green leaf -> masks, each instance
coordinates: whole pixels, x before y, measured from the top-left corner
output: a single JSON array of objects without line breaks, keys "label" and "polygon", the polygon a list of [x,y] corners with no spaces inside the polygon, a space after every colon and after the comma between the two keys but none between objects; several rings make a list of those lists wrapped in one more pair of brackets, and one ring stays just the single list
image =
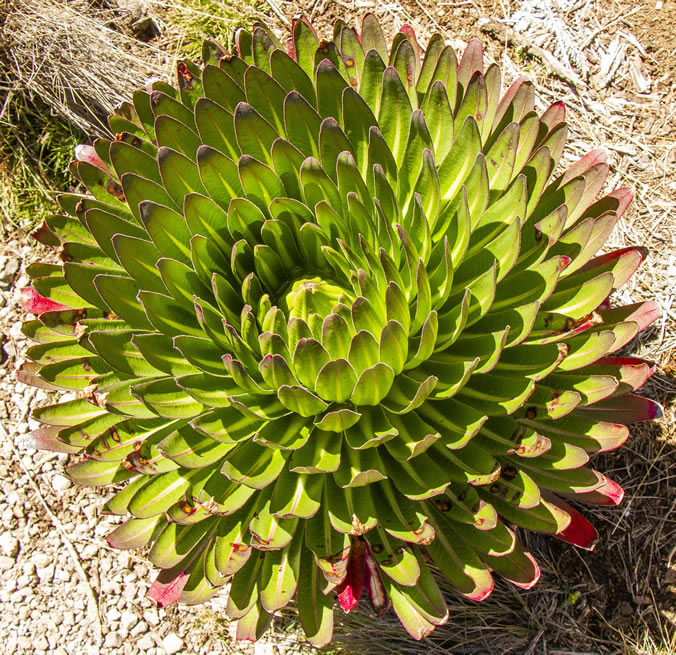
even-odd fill
[{"label": "green leaf", "polygon": [[399,75],[394,67],[388,67],[384,72],[382,78],[382,97],[380,103],[380,109],[378,117],[379,126],[383,136],[393,155],[398,167],[401,167],[410,129],[412,109],[410,99]]},{"label": "green leaf", "polygon": [[323,476],[316,475],[300,474],[291,471],[287,467],[276,481],[270,502],[270,511],[272,515],[281,518],[295,518],[308,519],[316,514],[320,507],[324,480]]},{"label": "green leaf", "polygon": [[347,443],[343,443],[340,466],[334,473],[334,480],[341,487],[362,487],[387,478],[385,467],[377,448],[369,448],[362,450],[354,450]]},{"label": "green leaf", "polygon": [[175,209],[178,209],[174,201],[163,187],[151,181],[131,173],[123,174],[121,182],[128,205],[132,212],[135,219],[142,225],[141,216],[139,206],[142,201],[149,201]]},{"label": "green leaf", "polygon": [[193,130],[195,128],[193,112],[184,104],[175,98],[157,89],[150,94],[150,102],[152,110],[156,118],[165,115],[177,120],[187,127]]},{"label": "green leaf", "polygon": [[218,441],[228,444],[236,443],[252,436],[258,431],[263,423],[262,419],[243,414],[233,407],[226,407],[203,414],[191,421],[191,426]]},{"label": "green leaf", "polygon": [[267,215],[267,208],[274,199],[281,196],[285,193],[284,186],[281,180],[272,169],[253,158],[243,154],[238,163],[239,174],[244,194]]},{"label": "green leaf", "polygon": [[255,489],[263,489],[276,480],[284,467],[286,456],[282,450],[260,445],[252,441],[245,441],[227,457],[221,472],[234,482],[238,482]]},{"label": "green leaf", "polygon": [[162,183],[157,164],[157,160],[139,148],[121,141],[116,141],[110,144],[110,158],[118,178],[121,178],[124,173],[134,173],[140,176],[151,180],[159,184]]},{"label": "green leaf", "polygon": [[362,417],[356,424],[345,431],[345,437],[350,448],[357,450],[362,450],[366,448],[373,448],[392,439],[397,436],[397,429],[393,427],[389,419],[389,415],[384,412],[381,408],[362,408]]},{"label": "green leaf", "polygon": [[149,201],[145,201],[140,204],[141,218],[153,242],[162,256],[175,259],[185,264],[191,264],[189,241],[191,236],[182,214],[177,213],[167,207]]},{"label": "green leaf", "polygon": [[195,160],[197,149],[202,145],[200,137],[195,131],[179,121],[169,116],[163,115],[157,118],[155,122],[155,130],[157,145],[161,147],[166,146],[184,155],[190,159]]},{"label": "green leaf", "polygon": [[439,165],[438,174],[440,182],[442,205],[455,197],[475,163],[476,157],[481,151],[481,138],[476,121],[469,116],[459,130],[451,148],[447,156]]},{"label": "green leaf", "polygon": [[365,537],[369,545],[370,550],[380,569],[395,582],[407,587],[412,587],[418,582],[421,572],[421,568],[417,559],[411,548],[406,544],[392,537],[378,524],[374,529],[366,533]]},{"label": "green leaf", "polygon": [[197,153],[197,161],[202,182],[209,196],[221,207],[227,211],[231,198],[242,196],[244,192],[239,177],[239,170],[237,165],[227,156],[208,146],[201,146]]},{"label": "green leaf", "polygon": [[[184,209],[185,220],[190,231],[194,235],[199,235],[213,241],[215,245],[224,252],[229,252],[232,247],[232,242],[227,233],[227,213],[209,198],[196,193],[192,193],[185,196]],[[191,258],[194,264],[195,252],[194,245],[191,238]]]},{"label": "green leaf", "polygon": [[160,476],[154,476],[148,479],[143,477],[141,478],[144,482],[143,486],[137,490],[129,502],[129,511],[136,519],[145,519],[164,514],[169,507],[185,495],[186,490],[190,484],[191,474],[180,470],[175,470]]},{"label": "green leaf", "polygon": [[111,310],[132,326],[143,329],[151,329],[152,327],[137,299],[139,289],[135,282],[129,278],[112,275],[97,275],[94,279],[94,286]]},{"label": "green leaf", "polygon": [[386,441],[386,447],[391,456],[400,461],[407,461],[425,452],[441,435],[437,430],[423,421],[417,412],[411,412],[401,415],[387,413],[387,418],[399,435]]},{"label": "green leaf", "polygon": [[[194,430],[188,426],[184,426],[164,439],[158,445],[158,450],[165,456],[184,468],[203,472],[205,476],[211,474],[210,467],[221,460],[234,446],[230,444],[221,443]],[[199,481],[202,476],[198,476],[194,481]]]},{"label": "green leaf", "polygon": [[266,120],[248,103],[242,102],[237,105],[234,114],[234,126],[238,143],[243,155],[248,155],[265,163],[271,164],[270,150],[273,142],[279,135],[276,129]]},{"label": "green leaf", "polygon": [[151,562],[160,568],[167,569],[172,567],[189,558],[191,553],[197,548],[203,548],[213,536],[218,522],[218,517],[214,516],[194,525],[181,525],[169,522],[164,528],[155,541],[148,556]]},{"label": "green leaf", "polygon": [[303,96],[311,105],[316,106],[316,93],[311,79],[301,66],[300,66],[282,50],[275,49],[270,56],[271,73],[275,80],[288,92],[295,90]]},{"label": "green leaf", "polygon": [[284,100],[287,92],[269,75],[259,68],[251,67],[246,70],[244,79],[247,101],[258,109],[261,114],[269,123],[275,127],[279,134],[285,135],[284,118]]},{"label": "green leaf", "polygon": [[299,520],[295,518],[290,519],[273,516],[270,512],[270,501],[266,500],[264,503],[260,504],[255,515],[249,525],[249,529],[252,535],[252,543],[257,549],[265,551],[276,550],[287,547],[292,540],[298,528]]},{"label": "green leaf", "polygon": [[286,548],[268,553],[263,561],[260,576],[260,592],[261,604],[266,611],[272,613],[286,606],[295,594],[300,574],[301,549],[303,548],[303,531],[299,529],[290,545]]},{"label": "green leaf", "polygon": [[315,56],[318,46],[318,41],[313,29],[304,16],[294,21],[292,28],[293,52],[293,57],[310,79],[314,79],[314,68]]},{"label": "green leaf", "polygon": [[451,523],[432,503],[427,503],[428,515],[435,530],[435,539],[427,548],[432,558],[444,575],[459,592],[473,600],[481,600],[487,597],[493,589],[493,581],[489,572],[472,548],[456,536]]},{"label": "green leaf", "polygon": [[292,472],[309,474],[318,473],[327,473],[336,471],[340,465],[342,437],[334,432],[325,431],[315,428],[312,433],[310,438],[305,445],[293,453],[290,461],[289,468]]},{"label": "green leaf", "polygon": [[188,311],[174,301],[172,297],[148,291],[141,291],[138,295],[140,302],[151,325],[164,334],[171,336],[186,334],[195,336],[203,337],[204,333],[197,320],[194,312]]},{"label": "green leaf", "polygon": [[[215,65],[208,64],[202,72],[202,82],[206,97],[214,101],[229,111],[233,113],[238,103],[246,100],[243,88],[235,82],[232,77]],[[197,113],[197,104],[196,106],[196,115]]]},{"label": "green leaf", "polygon": [[89,459],[69,466],[66,470],[70,478],[75,482],[83,486],[103,486],[118,483],[133,477],[137,473],[128,469],[120,461],[105,462],[101,462],[91,459]]},{"label": "green leaf", "polygon": [[[473,117],[477,122],[480,125],[487,110],[487,90],[485,80],[481,72],[478,70],[473,72],[470,77],[461,85],[465,88],[465,92],[455,113],[454,120],[454,130],[457,132],[469,116]],[[459,70],[457,75],[461,76],[463,73]],[[464,54],[462,59],[465,60]]]},{"label": "green leaf", "polygon": [[[342,75],[339,69],[346,70],[343,61],[334,56],[334,62],[322,55],[329,54],[318,51],[317,56],[319,60],[316,67],[317,108],[321,118],[333,118],[339,121],[342,115],[341,106],[341,100],[344,89],[348,88],[347,73]],[[334,51],[335,56],[335,47],[332,43]]]},{"label": "green leaf", "polygon": [[172,377],[148,382],[144,382],[134,385],[131,390],[132,395],[138,399],[153,412],[160,416],[173,419],[191,418],[200,414],[204,409],[204,405],[185,393]]},{"label": "green leaf", "polygon": [[367,178],[368,152],[368,144],[370,128],[378,125],[376,118],[364,99],[353,88],[349,87],[342,94],[342,127],[347,137],[352,144],[355,158],[360,172],[363,178]]},{"label": "green leaf", "polygon": [[362,25],[361,38],[362,46],[366,52],[372,49],[376,51],[384,61],[388,61],[388,51],[386,41],[382,29],[378,20],[375,15],[371,13],[367,13],[364,17]]},{"label": "green leaf", "polygon": [[166,524],[166,520],[163,516],[159,515],[148,519],[129,519],[117,527],[106,536],[106,540],[112,547],[120,549],[134,549],[143,548],[153,541],[156,535],[163,529]]},{"label": "green leaf", "polygon": [[[400,39],[397,45],[397,34],[393,42],[390,63],[397,71],[404,85],[412,104],[413,108],[417,108],[418,99],[416,89],[416,79],[419,66],[419,48],[415,42],[415,36],[412,30],[408,33],[407,38]],[[417,52],[415,51],[411,41],[408,37],[412,37]]]},{"label": "green leaf", "polygon": [[354,371],[348,361],[344,358],[340,358],[326,363],[319,372],[316,382],[316,391],[319,396],[329,402],[343,402],[347,400],[353,392],[357,379]]},{"label": "green leaf", "polygon": [[322,593],[324,578],[319,569],[315,564],[312,553],[309,549],[304,547],[301,553],[301,557],[298,582],[298,611],[303,630],[311,644],[318,648],[323,647],[330,643],[333,631],[333,597]]},{"label": "green leaf", "polygon": [[439,81],[435,81],[428,89],[422,108],[434,146],[435,160],[442,163],[452,147],[454,134],[453,116],[449,102],[447,91],[443,84]]}]

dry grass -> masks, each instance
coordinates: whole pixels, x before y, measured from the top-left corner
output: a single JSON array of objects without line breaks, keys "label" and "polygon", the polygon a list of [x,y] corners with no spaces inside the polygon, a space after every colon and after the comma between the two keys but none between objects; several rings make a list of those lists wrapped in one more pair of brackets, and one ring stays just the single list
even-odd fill
[{"label": "dry grass", "polygon": [[129,98],[131,91],[142,86],[146,79],[165,72],[170,59],[166,52],[137,40],[116,29],[116,14],[110,9],[91,10],[91,4],[85,0],[4,0],[0,13],[5,13],[4,37],[0,47],[12,75],[7,102],[15,93],[26,93],[35,95],[56,111],[62,117],[86,133],[107,134],[105,118],[116,104]]},{"label": "dry grass", "polygon": [[[561,19],[578,38],[577,63],[560,67],[535,48],[523,49],[524,38],[505,29],[506,22],[491,25],[482,19],[508,19],[522,2],[497,0],[434,3],[429,0],[394,0],[390,2],[312,0],[300,3],[269,0],[262,8],[272,26],[285,31],[292,15],[300,10],[313,17],[326,37],[335,17],[355,22],[367,11],[374,11],[391,33],[407,22],[414,26],[424,41],[437,30],[461,49],[469,37],[479,35],[487,44],[487,54],[503,66],[508,81],[522,73],[534,80],[541,109],[554,100],[565,100],[571,129],[567,163],[594,147],[606,147],[611,154],[611,188],[627,184],[636,190],[636,203],[611,238],[612,247],[643,243],[653,253],[629,286],[618,295],[622,303],[653,299],[662,307],[663,317],[627,349],[658,364],[658,371],[643,391],[665,405],[665,417],[649,426],[637,426],[629,443],[618,452],[596,458],[595,464],[625,487],[627,494],[623,507],[589,511],[602,536],[594,553],[582,552],[551,539],[530,536],[530,544],[543,568],[542,581],[528,593],[499,582],[491,598],[479,604],[466,601],[447,590],[451,619],[420,645],[407,638],[393,614],[375,621],[364,606],[336,623],[337,649],[347,653],[416,653],[585,655],[589,653],[619,653],[635,655],[670,655],[676,652],[676,490],[676,437],[675,433],[676,311],[673,304],[676,275],[676,181],[674,177],[676,95],[667,82],[658,83],[665,70],[656,45],[638,40],[640,22],[655,5],[599,0],[576,3]],[[4,13],[12,3],[4,34],[12,34],[14,88],[34,93],[55,106],[60,115],[91,133],[105,130],[101,117],[148,77],[168,70],[185,35],[177,32],[157,45],[142,44],[110,26],[111,15],[105,9],[83,12],[85,0],[4,0]],[[653,80],[651,91],[636,94],[631,85],[631,69],[636,53],[649,65]],[[623,52],[608,83],[599,77],[612,52]],[[555,51],[556,34],[543,35],[536,46],[546,53]],[[621,31],[639,43],[619,49],[613,44],[622,39]],[[172,3],[152,0],[149,11],[166,12]],[[209,13],[192,0],[188,10],[196,16]]]}]

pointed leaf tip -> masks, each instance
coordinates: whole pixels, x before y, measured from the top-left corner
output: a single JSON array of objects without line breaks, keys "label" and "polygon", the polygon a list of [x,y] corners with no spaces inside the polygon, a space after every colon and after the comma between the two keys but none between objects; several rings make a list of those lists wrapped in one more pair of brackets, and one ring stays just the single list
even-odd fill
[{"label": "pointed leaf tip", "polygon": [[598,533],[592,524],[579,512],[568,503],[561,499],[552,495],[548,495],[548,500],[565,512],[571,517],[571,521],[565,529],[555,535],[558,539],[579,547],[590,551],[594,550],[599,537]]},{"label": "pointed leaf tip", "polygon": [[21,305],[23,310],[27,312],[39,315],[49,311],[61,311],[70,309],[69,307],[49,299],[41,295],[32,287],[25,287],[21,289]]},{"label": "pointed leaf tip", "polygon": [[166,607],[178,601],[188,580],[188,576],[186,576],[185,571],[181,571],[178,575],[172,578],[168,575],[169,571],[161,571],[147,592],[146,597],[154,603],[160,608]]},{"label": "pointed leaf tip", "polygon": [[353,543],[348,561],[346,577],[337,588],[338,598],[341,608],[346,614],[356,607],[361,597],[364,586],[366,571],[366,543],[362,538],[357,538]]}]

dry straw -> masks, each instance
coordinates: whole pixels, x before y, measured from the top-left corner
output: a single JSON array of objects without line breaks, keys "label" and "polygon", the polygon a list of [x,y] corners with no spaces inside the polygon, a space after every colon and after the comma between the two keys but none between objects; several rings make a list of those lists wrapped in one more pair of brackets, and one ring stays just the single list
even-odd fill
[{"label": "dry straw", "polygon": [[28,93],[42,100],[64,119],[84,132],[92,135],[108,133],[105,118],[116,104],[126,99],[151,76],[157,76],[167,70],[171,57],[161,49],[134,39],[118,29],[120,14],[110,9],[95,9],[87,0],[0,0],[0,19],[4,24],[0,38],[0,55],[12,76],[5,103],[9,102],[13,93]]}]

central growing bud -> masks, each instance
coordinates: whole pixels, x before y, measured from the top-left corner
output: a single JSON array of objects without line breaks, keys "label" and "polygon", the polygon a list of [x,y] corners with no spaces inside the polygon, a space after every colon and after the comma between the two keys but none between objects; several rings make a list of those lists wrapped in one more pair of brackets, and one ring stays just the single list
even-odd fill
[{"label": "central growing bud", "polygon": [[318,314],[322,319],[332,313],[334,307],[340,303],[350,305],[353,299],[349,293],[339,286],[318,277],[300,279],[292,283],[280,300],[281,307],[286,313],[289,319],[296,318],[309,323],[312,314]]}]

